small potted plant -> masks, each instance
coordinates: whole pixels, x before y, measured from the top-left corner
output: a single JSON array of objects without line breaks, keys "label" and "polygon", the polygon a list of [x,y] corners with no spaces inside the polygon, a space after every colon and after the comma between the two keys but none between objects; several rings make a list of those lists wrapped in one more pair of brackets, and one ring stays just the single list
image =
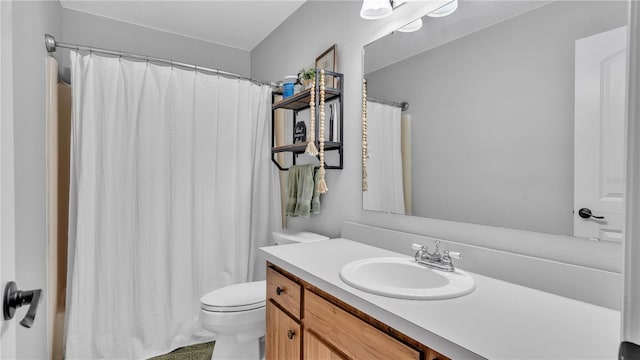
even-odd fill
[{"label": "small potted plant", "polygon": [[305,90],[311,87],[314,83],[316,72],[315,68],[312,68],[308,69],[302,68],[298,74],[299,79],[301,83],[302,83]]}]

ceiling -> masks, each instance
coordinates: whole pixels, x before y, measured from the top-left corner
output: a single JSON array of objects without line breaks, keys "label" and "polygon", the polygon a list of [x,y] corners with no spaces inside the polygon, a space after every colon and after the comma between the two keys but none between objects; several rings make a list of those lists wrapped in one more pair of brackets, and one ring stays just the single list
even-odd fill
[{"label": "ceiling", "polygon": [[307,0],[285,0],[281,1],[263,0],[243,0],[225,1],[221,0],[195,1],[160,1],[156,0],[134,1],[92,0],[60,0],[62,7],[150,28],[249,51],[256,46],[303,4]]},{"label": "ceiling", "polygon": [[527,12],[548,4],[552,2],[551,0],[520,0],[516,1],[494,0],[459,0],[459,6],[456,12],[444,18],[431,18],[427,16],[423,17],[423,26],[419,31],[407,33],[394,32],[365,46],[366,59],[365,64],[365,74],[378,70],[389,65],[409,58],[415,55],[499,23],[518,16]]}]

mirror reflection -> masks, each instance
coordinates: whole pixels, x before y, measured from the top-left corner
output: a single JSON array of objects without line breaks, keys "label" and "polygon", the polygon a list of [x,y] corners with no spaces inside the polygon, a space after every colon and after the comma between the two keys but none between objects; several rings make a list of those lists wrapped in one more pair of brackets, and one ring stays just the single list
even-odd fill
[{"label": "mirror reflection", "polygon": [[[366,46],[364,53],[364,76],[367,81],[368,189],[363,194],[363,209],[525,230],[583,237],[606,241],[620,241],[623,222],[624,164],[624,128],[626,67],[627,1],[460,1],[458,8],[451,16],[437,18],[423,17],[421,28],[413,32],[396,31]],[[589,216],[579,209],[588,209],[593,216]]]}]

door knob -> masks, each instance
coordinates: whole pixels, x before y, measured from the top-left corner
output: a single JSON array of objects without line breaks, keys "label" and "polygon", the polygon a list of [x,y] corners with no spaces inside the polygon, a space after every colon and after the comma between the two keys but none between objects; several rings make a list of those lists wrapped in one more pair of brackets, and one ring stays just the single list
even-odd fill
[{"label": "door knob", "polygon": [[17,286],[15,282],[11,281],[6,284],[3,300],[3,314],[5,320],[9,320],[14,317],[16,309],[24,305],[30,305],[30,306],[24,319],[20,323],[23,327],[30,328],[33,324],[37,310],[42,289],[38,289],[26,291],[17,290]]},{"label": "door knob", "polygon": [[592,218],[600,220],[604,219],[604,216],[597,216],[593,215],[590,209],[586,208],[581,208],[578,212],[578,214],[581,218],[586,219]]}]

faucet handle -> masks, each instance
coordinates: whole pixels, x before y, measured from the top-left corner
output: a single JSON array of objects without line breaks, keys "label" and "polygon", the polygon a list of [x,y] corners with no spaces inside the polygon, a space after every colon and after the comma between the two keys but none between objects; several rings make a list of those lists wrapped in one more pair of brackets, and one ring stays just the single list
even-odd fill
[{"label": "faucet handle", "polygon": [[417,244],[418,243],[413,243],[411,246],[411,248],[414,250],[418,250],[416,251],[425,249],[427,248],[423,245]]},{"label": "faucet handle", "polygon": [[444,255],[454,259],[461,260],[463,257],[461,253],[460,252],[456,252],[446,251],[445,250]]}]

